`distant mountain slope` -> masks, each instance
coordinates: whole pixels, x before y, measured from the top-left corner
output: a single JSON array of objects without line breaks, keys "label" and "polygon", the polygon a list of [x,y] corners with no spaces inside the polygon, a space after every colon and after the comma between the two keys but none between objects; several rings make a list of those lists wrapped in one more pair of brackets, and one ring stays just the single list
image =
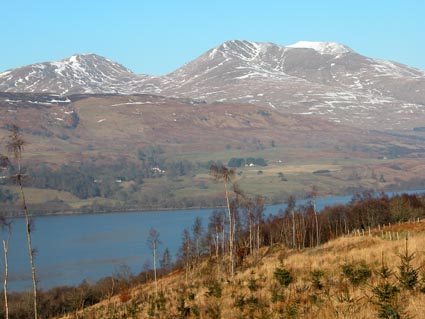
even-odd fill
[{"label": "distant mountain slope", "polygon": [[409,150],[412,154],[425,148],[424,141],[418,138],[413,140],[407,135],[382,134],[378,132],[361,130],[344,125],[334,123],[311,116],[286,114],[270,108],[238,103],[198,103],[194,100],[170,98],[153,95],[80,94],[63,97],[51,94],[27,93],[0,93],[0,140],[7,137],[9,125],[13,123],[19,126],[24,132],[31,147],[38,156],[47,156],[48,152],[56,156],[60,154],[67,156],[86,154],[91,154],[92,150],[101,149],[115,156],[120,153],[134,153],[135,149],[149,145],[160,145],[172,152],[212,152],[225,150],[230,145],[238,150],[262,148],[274,141],[275,144],[295,148],[323,151],[322,157],[333,157],[335,152],[350,152],[355,148],[361,154],[376,157],[387,154],[392,146]]},{"label": "distant mountain slope", "polygon": [[63,95],[78,93],[113,93],[126,94],[149,93],[203,100],[209,103],[218,102],[251,104],[265,106],[287,113],[316,115],[325,119],[358,127],[378,129],[402,129],[422,126],[425,121],[425,72],[394,62],[368,58],[341,44],[330,42],[310,42],[302,41],[285,47],[270,43],[261,43],[235,40],[226,42],[212,49],[173,72],[159,77],[144,75],[136,75],[121,65],[96,55],[75,55],[62,61],[36,64],[0,73],[0,91],[9,92],[48,92]]},{"label": "distant mountain slope", "polygon": [[[74,151],[78,154],[87,149],[105,148],[109,153],[133,151],[139,147],[156,144],[161,145],[167,149],[176,148],[182,151],[206,151],[224,150],[226,144],[234,144],[242,147],[255,147],[251,141],[256,140],[268,145],[272,139],[280,145],[309,145],[315,142],[332,148],[341,142],[343,146],[352,140],[356,140],[362,143],[367,141],[366,132],[307,116],[283,114],[274,110],[253,105],[233,104],[197,104],[194,100],[169,98],[153,95],[80,94],[63,97],[51,94],[29,93],[0,93],[0,140],[9,134],[8,129],[10,122],[18,125],[29,139],[30,147],[38,147],[42,150],[54,149],[54,153],[70,154]],[[285,134],[281,134],[280,129],[285,129]]]}]

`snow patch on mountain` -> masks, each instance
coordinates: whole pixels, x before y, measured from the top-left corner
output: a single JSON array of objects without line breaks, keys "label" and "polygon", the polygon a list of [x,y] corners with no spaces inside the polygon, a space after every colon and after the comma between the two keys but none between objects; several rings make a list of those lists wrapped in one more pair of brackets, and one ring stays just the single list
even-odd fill
[{"label": "snow patch on mountain", "polygon": [[335,42],[325,42],[305,41],[300,41],[291,45],[285,46],[289,48],[306,49],[312,49],[321,54],[328,54],[337,55],[349,53],[353,52],[353,50],[346,46]]}]

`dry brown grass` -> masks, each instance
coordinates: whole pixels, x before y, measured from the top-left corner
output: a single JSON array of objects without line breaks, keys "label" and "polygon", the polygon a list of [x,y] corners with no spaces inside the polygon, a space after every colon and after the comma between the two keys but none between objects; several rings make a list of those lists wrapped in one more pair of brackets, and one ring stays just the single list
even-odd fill
[{"label": "dry brown grass", "polygon": [[[59,199],[59,200],[63,200],[70,203],[75,202],[82,201],[69,192],[53,190],[45,189],[41,189],[26,187],[25,192],[27,198],[30,203],[42,203],[48,201]],[[18,191],[17,186],[8,186],[8,189],[16,193]]]}]

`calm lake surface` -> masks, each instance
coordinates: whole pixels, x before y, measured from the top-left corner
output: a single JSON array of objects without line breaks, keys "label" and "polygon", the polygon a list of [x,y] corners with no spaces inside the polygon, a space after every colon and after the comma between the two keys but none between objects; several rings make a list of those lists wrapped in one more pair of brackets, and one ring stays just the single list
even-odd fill
[{"label": "calm lake surface", "polygon": [[[164,249],[168,248],[174,258],[180,244],[182,232],[185,228],[189,229],[197,216],[201,217],[205,226],[213,209],[201,209],[197,210],[187,210],[101,214],[55,216],[34,218],[35,224],[35,230],[32,234],[33,238],[33,247],[38,251],[35,262],[40,289],[47,289],[55,286],[68,285],[77,285],[86,279],[93,283],[102,277],[112,275],[119,265],[127,265],[135,275],[143,270],[143,264],[152,260],[151,253],[146,244],[149,230],[152,227],[159,231],[162,244],[159,248],[159,256]],[[12,234],[9,245],[9,267],[10,271],[9,284],[11,290],[20,291],[31,287],[31,277],[26,242],[25,219],[13,219]],[[350,201],[351,196],[330,197],[316,198],[317,210],[336,204],[343,204]],[[286,205],[266,206],[265,216],[278,214],[279,209],[285,209]],[[424,193],[425,190],[406,192],[409,193]],[[1,257],[0,265],[3,272],[4,261]],[[306,201],[297,201],[298,204]]]}]

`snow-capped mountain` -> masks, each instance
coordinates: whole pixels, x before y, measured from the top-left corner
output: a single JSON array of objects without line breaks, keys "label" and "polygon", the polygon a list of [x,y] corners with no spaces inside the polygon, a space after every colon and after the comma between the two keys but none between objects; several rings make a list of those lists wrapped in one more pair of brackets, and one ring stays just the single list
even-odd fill
[{"label": "snow-capped mountain", "polygon": [[281,46],[271,43],[263,43],[233,40],[223,43],[171,73],[160,77],[137,75],[118,64],[95,55],[79,55],[57,62],[37,64],[0,73],[0,91],[13,92],[50,92],[58,94],[85,93],[149,93],[203,100],[208,102],[245,103],[267,106],[288,113],[316,115],[329,120],[361,127],[383,129],[411,128],[425,124],[425,72],[399,63],[369,58],[361,55],[344,45],[331,42],[313,42],[301,41],[289,46]]},{"label": "snow-capped mountain", "polygon": [[38,93],[42,92],[59,94],[64,95],[78,93],[122,93],[127,84],[131,85],[133,81],[137,82],[149,76],[136,75],[126,68],[117,63],[95,54],[82,54],[80,55],[75,55],[57,62],[48,62],[35,64],[7,71],[0,74],[0,91],[7,92],[15,92]]},{"label": "snow-capped mountain", "polygon": [[347,47],[337,43],[301,42],[285,47],[269,43],[259,43],[244,41],[229,41],[209,51],[200,57],[167,76],[161,94],[183,96],[211,101],[247,103],[265,105],[292,113],[318,115],[329,120],[362,127],[388,129],[422,126],[425,121],[425,72],[398,63],[364,57]]}]

